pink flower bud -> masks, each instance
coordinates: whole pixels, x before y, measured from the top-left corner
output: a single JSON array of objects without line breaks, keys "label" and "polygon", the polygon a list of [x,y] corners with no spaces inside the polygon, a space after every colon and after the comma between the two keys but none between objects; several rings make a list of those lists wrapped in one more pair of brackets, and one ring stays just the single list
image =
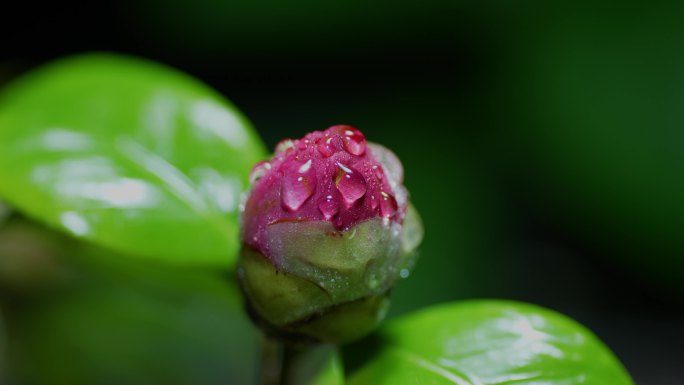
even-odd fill
[{"label": "pink flower bud", "polygon": [[[273,159],[256,165],[251,176],[253,186],[245,203],[242,219],[242,235],[243,249],[238,270],[241,283],[251,310],[260,323],[272,331],[334,342],[350,340],[368,332],[382,316],[388,290],[412,265],[414,251],[423,235],[416,210],[409,210],[408,194],[403,185],[403,169],[397,157],[384,147],[367,142],[363,134],[352,126],[338,125],[323,131],[313,132],[298,140],[284,140],[278,144]],[[408,218],[411,226],[403,226]],[[405,234],[409,227],[412,234]]]}]

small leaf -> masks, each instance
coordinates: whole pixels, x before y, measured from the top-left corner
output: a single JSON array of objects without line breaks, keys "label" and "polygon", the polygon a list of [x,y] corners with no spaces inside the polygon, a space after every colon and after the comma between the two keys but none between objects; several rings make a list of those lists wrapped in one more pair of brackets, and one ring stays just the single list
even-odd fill
[{"label": "small leaf", "polygon": [[49,225],[130,254],[186,263],[218,265],[230,265],[238,247],[238,209],[241,193],[246,187],[251,166],[265,155],[264,148],[254,131],[240,112],[216,92],[186,75],[153,63],[115,55],[97,54],[66,59],[47,65],[10,84],[0,97],[0,197],[19,210]]},{"label": "small leaf", "polygon": [[375,339],[370,339],[348,348],[345,354],[350,362],[345,362],[349,385],[455,384],[460,385],[572,385],[576,384],[595,385],[633,385],[632,381],[620,363],[604,344],[589,331],[575,322],[557,313],[531,305],[504,301],[473,301],[434,307],[395,320],[382,329]]}]

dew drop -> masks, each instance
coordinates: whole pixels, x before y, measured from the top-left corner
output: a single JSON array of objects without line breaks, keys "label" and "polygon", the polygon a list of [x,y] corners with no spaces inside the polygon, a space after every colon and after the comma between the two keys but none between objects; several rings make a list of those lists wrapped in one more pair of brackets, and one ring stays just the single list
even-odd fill
[{"label": "dew drop", "polygon": [[315,171],[311,166],[311,159],[304,163],[292,162],[283,166],[283,173],[281,193],[282,203],[285,208],[291,211],[296,211],[312,196],[315,191],[317,181]]},{"label": "dew drop", "polygon": [[378,289],[381,283],[380,279],[377,276],[377,274],[372,274],[367,280],[367,285],[369,289],[374,290]]},{"label": "dew drop", "polygon": [[318,207],[320,211],[323,215],[326,220],[330,220],[339,212],[338,203],[334,199],[332,195],[329,195],[320,202]]},{"label": "dew drop", "polygon": [[282,154],[286,153],[289,149],[293,149],[295,147],[294,142],[290,139],[286,139],[281,141],[276,145],[275,149],[275,153],[278,154]]},{"label": "dew drop", "polygon": [[362,197],[366,194],[367,188],[366,181],[360,173],[348,167],[341,163],[338,163],[339,169],[335,178],[335,184],[338,190],[341,194],[345,203],[348,208],[352,206]]},{"label": "dew drop", "polygon": [[398,205],[396,199],[390,194],[383,191],[379,194],[381,195],[380,199],[380,203],[381,215],[385,218],[392,218],[396,213],[398,209]]},{"label": "dew drop", "polygon": [[299,167],[298,172],[302,174],[304,174],[308,172],[311,168],[312,164],[312,160],[310,158],[309,160]]},{"label": "dew drop", "polygon": [[378,208],[379,204],[379,200],[375,195],[371,195],[371,200],[370,205],[371,203],[371,208],[372,210],[376,210]]},{"label": "dew drop", "polygon": [[409,277],[410,273],[411,272],[407,269],[405,268],[400,270],[400,277],[404,279]]},{"label": "dew drop", "polygon": [[367,143],[364,135],[358,130],[348,125],[337,125],[329,128],[328,131],[341,139],[344,150],[353,155],[362,156],[366,151]]},{"label": "dew drop", "polygon": [[254,183],[263,177],[267,172],[271,170],[272,166],[268,161],[264,161],[256,164],[250,173],[249,179],[252,184]]},{"label": "dew drop", "polygon": [[333,155],[334,151],[327,146],[325,145],[318,145],[317,150],[318,148],[319,153],[324,157],[327,158]]},{"label": "dew drop", "polygon": [[335,153],[335,151],[331,144],[332,138],[329,138],[329,139],[317,145],[317,148],[320,154],[325,158],[327,158],[331,156]]},{"label": "dew drop", "polygon": [[344,131],[343,136],[343,142],[345,150],[350,153],[354,155],[360,156],[364,154],[366,150],[366,140],[364,135],[360,131],[356,129],[351,127],[347,127]]},{"label": "dew drop", "polygon": [[372,167],[374,171],[374,173],[377,179],[381,182],[383,181],[384,173],[382,168],[376,165]]}]

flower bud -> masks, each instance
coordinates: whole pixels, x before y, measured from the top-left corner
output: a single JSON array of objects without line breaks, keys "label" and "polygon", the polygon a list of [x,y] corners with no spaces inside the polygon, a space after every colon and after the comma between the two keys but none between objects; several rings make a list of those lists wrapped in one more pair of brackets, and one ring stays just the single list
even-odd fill
[{"label": "flower bud", "polygon": [[321,132],[313,132],[298,140],[284,140],[278,144],[273,159],[256,165],[251,176],[252,188],[244,204],[242,219],[242,250],[238,265],[238,275],[250,313],[259,325],[272,335],[297,341],[346,342],[360,337],[371,331],[383,317],[387,309],[389,291],[399,278],[407,276],[414,261],[415,250],[422,238],[422,227],[417,212],[408,204],[408,194],[403,184],[403,171],[401,163],[391,151],[379,145],[368,143],[361,132],[350,126],[338,125]]}]

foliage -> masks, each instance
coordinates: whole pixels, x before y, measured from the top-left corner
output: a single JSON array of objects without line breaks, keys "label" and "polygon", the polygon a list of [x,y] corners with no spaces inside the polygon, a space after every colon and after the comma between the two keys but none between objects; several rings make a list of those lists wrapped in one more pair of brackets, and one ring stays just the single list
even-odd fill
[{"label": "foliage", "polygon": [[[258,338],[241,309],[233,280],[222,276],[235,257],[238,245],[237,208],[252,164],[264,157],[264,147],[242,115],[217,93],[185,75],[155,64],[111,55],[88,55],[60,61],[25,76],[8,87],[0,98],[0,197],[22,214],[59,231],[55,233],[13,216],[0,233],[0,303],[10,336],[11,369],[20,383],[46,384],[135,383],[203,384],[252,383],[255,379]],[[499,301],[480,301],[443,305],[395,319],[367,339],[345,348],[341,356],[334,347],[321,347],[299,355],[289,374],[293,383],[405,384],[600,384],[629,385],[631,381],[619,362],[597,338],[578,324],[556,313],[529,305]]]},{"label": "foliage", "polygon": [[237,215],[241,192],[246,188],[250,167],[264,156],[264,147],[247,121],[232,105],[214,91],[195,80],[163,66],[130,58],[108,55],[86,55],[56,62],[39,69],[9,85],[0,97],[0,196],[23,213],[51,226],[130,254],[183,263],[230,266],[238,247],[238,228]]}]

